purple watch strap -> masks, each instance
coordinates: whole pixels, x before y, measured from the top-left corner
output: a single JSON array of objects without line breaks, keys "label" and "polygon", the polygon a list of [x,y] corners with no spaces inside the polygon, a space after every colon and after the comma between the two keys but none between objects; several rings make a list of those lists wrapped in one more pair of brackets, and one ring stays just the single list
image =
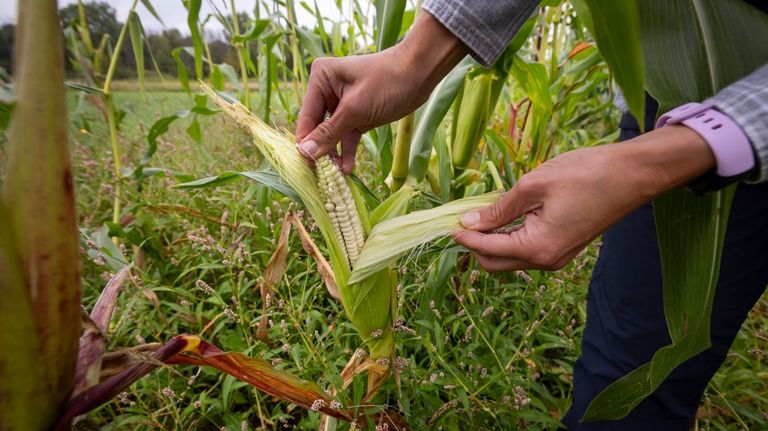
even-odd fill
[{"label": "purple watch strap", "polygon": [[748,171],[754,167],[755,161],[752,146],[748,138],[739,125],[726,115],[718,111],[710,104],[688,103],[672,110],[660,117],[656,124],[657,128],[672,124],[683,124],[696,132],[704,138],[715,156],[717,167],[717,174],[722,177],[732,177]]}]

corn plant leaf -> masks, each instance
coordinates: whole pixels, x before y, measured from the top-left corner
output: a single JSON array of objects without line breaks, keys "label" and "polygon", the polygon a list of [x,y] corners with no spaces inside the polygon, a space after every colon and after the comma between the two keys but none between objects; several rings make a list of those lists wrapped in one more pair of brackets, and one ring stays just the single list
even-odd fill
[{"label": "corn plant leaf", "polygon": [[402,25],[406,4],[406,0],[378,0],[375,2],[376,12],[376,45],[377,51],[381,51],[394,45],[397,41]]},{"label": "corn plant leaf", "polygon": [[325,56],[325,53],[322,46],[322,42],[319,36],[313,32],[301,27],[296,27],[296,33],[300,42],[301,46],[311,58],[319,58]]},{"label": "corn plant leaf", "polygon": [[180,335],[187,343],[183,351],[165,361],[170,364],[183,364],[206,365],[211,366],[249,384],[270,395],[291,402],[305,408],[316,410],[333,417],[347,421],[352,421],[352,413],[345,409],[335,409],[330,406],[332,401],[322,388],[313,382],[301,379],[289,373],[272,368],[268,362],[255,358],[251,358],[239,353],[225,352],[193,335]]},{"label": "corn plant leaf", "polygon": [[178,47],[171,50],[171,55],[176,65],[177,69],[177,76],[182,87],[187,94],[190,94],[191,91],[189,83],[189,76],[185,65],[181,59],[180,54],[184,48]]},{"label": "corn plant leaf", "polygon": [[645,107],[644,72],[644,61],[641,40],[640,14],[637,0],[625,0],[621,1],[605,0],[583,0],[590,12],[587,19],[591,21],[593,33],[599,48],[615,79],[622,91],[632,114],[637,118],[644,118]]},{"label": "corn plant leaf", "polygon": [[462,229],[459,218],[465,212],[490,205],[499,198],[501,192],[493,192],[482,195],[456,200],[435,208],[414,212],[382,222],[374,227],[361,252],[350,278],[350,283],[359,282],[384,269],[410,250]]},{"label": "corn plant leaf", "polygon": [[552,97],[549,86],[549,77],[546,68],[543,64],[534,62],[525,62],[520,57],[516,57],[512,63],[510,69],[510,73],[515,79],[516,83],[522,87],[532,102],[533,113],[531,117],[531,127],[532,129],[531,140],[533,144],[529,153],[537,155],[546,133],[546,127],[552,114],[553,106]]},{"label": "corn plant leaf", "polygon": [[128,24],[128,29],[135,60],[137,76],[142,94],[144,90],[144,73],[145,69],[144,64],[144,47],[143,43],[144,39],[144,31],[138,13],[133,10],[129,13]]},{"label": "corn plant leaf", "polygon": [[232,43],[235,44],[243,43],[251,40],[255,40],[259,38],[263,32],[267,30],[272,21],[267,19],[260,19],[253,22],[251,26],[245,33],[238,35],[234,35],[232,38]]},{"label": "corn plant leaf", "polygon": [[452,104],[463,84],[466,75],[470,69],[477,64],[469,55],[457,65],[438,85],[433,91],[425,105],[414,129],[409,158],[409,170],[407,183],[417,184],[423,180],[426,173],[436,131]]},{"label": "corn plant leaf", "polygon": [[232,183],[244,178],[249,179],[291,198],[297,202],[301,203],[301,198],[292,187],[283,181],[277,173],[270,169],[256,171],[247,171],[243,172],[229,171],[224,172],[218,175],[174,185],[173,188],[182,189],[191,189],[216,187]]},{"label": "corn plant leaf", "polygon": [[[654,204],[664,283],[664,309],[672,344],[657,351],[651,361],[611,385],[598,395],[585,412],[584,420],[614,419],[623,417],[646,396],[650,395],[677,365],[710,346],[710,315],[717,279],[726,223],[734,190],[733,186],[713,194],[697,197],[685,190],[676,190],[656,200]],[[768,57],[768,47],[761,41],[768,39],[768,15],[761,13],[745,2],[734,0],[710,0],[695,2],[642,1],[640,12],[647,66],[645,79],[649,91],[659,102],[662,112],[685,102],[702,100],[762,65]],[[666,30],[673,22],[676,29],[672,38]]]},{"label": "corn plant leaf", "polygon": [[[719,272],[719,265],[727,220],[734,189],[731,187],[710,197],[697,197],[685,190],[676,190],[656,200],[654,204],[664,280],[664,299],[665,315],[673,343],[657,351],[650,362],[640,367],[603,390],[591,403],[583,417],[584,421],[618,419],[625,416],[644,399],[651,394],[678,365],[710,347],[710,318],[713,298]],[[690,214],[690,217],[680,217],[680,214]]]},{"label": "corn plant leaf", "polygon": [[155,9],[150,0],[141,0],[141,2],[150,14],[162,24],[165,25],[162,19]]},{"label": "corn plant leaf", "polygon": [[188,12],[187,19],[187,23],[193,42],[193,54],[195,66],[195,77],[198,79],[203,79],[203,41],[199,24],[199,16],[202,0],[183,0],[184,5]]},{"label": "corn plant leaf", "polygon": [[225,352],[194,335],[184,334],[175,337],[163,346],[151,353],[149,360],[140,361],[124,371],[106,379],[102,383],[90,388],[69,400],[64,409],[56,428],[60,429],[73,418],[92,410],[115,397],[133,383],[155,369],[163,363],[176,364],[209,365],[250,384],[270,395],[289,401],[308,409],[314,408],[326,414],[347,421],[352,421],[352,413],[345,409],[335,409],[331,407],[331,399],[317,384],[299,378],[286,372],[273,369],[266,361],[248,357],[239,353]]},{"label": "corn plant leaf", "polygon": [[103,89],[92,86],[70,81],[65,82],[65,86],[69,89],[91,94],[104,95]]}]

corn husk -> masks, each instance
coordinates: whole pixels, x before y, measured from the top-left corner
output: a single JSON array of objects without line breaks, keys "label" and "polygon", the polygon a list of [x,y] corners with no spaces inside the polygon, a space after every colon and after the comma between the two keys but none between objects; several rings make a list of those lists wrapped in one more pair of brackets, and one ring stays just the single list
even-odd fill
[{"label": "corn husk", "polygon": [[495,202],[501,195],[501,191],[498,191],[457,200],[428,210],[418,211],[384,221],[374,227],[361,252],[356,263],[349,282],[354,283],[366,280],[383,269],[389,267],[401,257],[413,249],[461,230],[460,216],[465,212],[485,207]]}]

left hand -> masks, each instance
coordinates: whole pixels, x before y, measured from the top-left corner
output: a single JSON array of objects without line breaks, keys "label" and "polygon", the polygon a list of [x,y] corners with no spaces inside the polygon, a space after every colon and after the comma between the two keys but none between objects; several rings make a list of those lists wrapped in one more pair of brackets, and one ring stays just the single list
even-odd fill
[{"label": "left hand", "polygon": [[[614,144],[571,151],[549,161],[519,179],[518,183],[491,206],[462,215],[462,223],[467,230],[454,234],[454,240],[470,249],[482,267],[491,272],[530,269],[556,270],[562,268],[595,238],[610,226],[644,203],[665,192],[688,182],[715,166],[714,156],[705,141],[695,132],[684,126],[668,126],[619,144]],[[506,225],[525,215],[525,224],[509,233],[483,233]]]}]

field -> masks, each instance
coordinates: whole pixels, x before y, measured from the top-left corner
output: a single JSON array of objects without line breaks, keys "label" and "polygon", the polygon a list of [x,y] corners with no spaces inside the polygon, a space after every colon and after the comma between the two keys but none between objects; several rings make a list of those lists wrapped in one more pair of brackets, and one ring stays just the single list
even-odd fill
[{"label": "field", "polygon": [[[267,309],[269,345],[255,336],[265,305],[258,288],[263,270],[275,248],[284,212],[298,210],[286,198],[244,181],[209,190],[188,191],[168,189],[176,180],[163,173],[125,189],[131,215],[121,226],[144,251],[126,250],[125,255],[144,261],[121,296],[111,330],[108,350],[167,340],[168,334],[191,332],[216,342],[220,347],[258,357],[324,385],[332,383],[359,344],[337,303],[331,298],[297,238],[290,238],[288,265]],[[597,243],[562,271],[493,276],[482,271],[464,254],[451,251],[401,262],[400,314],[408,330],[398,334],[402,390],[388,382],[380,402],[400,409],[413,429],[551,429],[568,408],[571,367],[579,353],[580,335],[585,321],[585,297],[591,267],[599,248]],[[104,429],[146,428],[151,429],[267,429],[316,427],[320,417],[268,397],[231,377],[203,367],[164,368],[137,382],[120,397],[92,414],[91,421]],[[764,347],[767,299],[763,299],[749,317],[725,365],[710,385],[700,410],[697,429],[752,429],[764,420],[766,384]],[[198,178],[229,170],[248,171],[260,163],[246,135],[222,116],[202,119],[204,148],[188,137],[183,120],[173,125],[160,143],[152,166]],[[90,133],[71,127],[80,222],[84,231],[93,236],[111,216],[111,155],[96,111],[89,108],[82,113],[95,126]],[[125,121],[126,159],[137,158],[145,149],[144,133],[153,120],[188,107],[191,99],[183,92],[116,92],[116,100],[129,112]],[[89,309],[113,271],[84,257],[85,303]],[[385,188],[373,174],[365,179],[371,189],[381,191]],[[69,94],[70,108],[76,111],[76,93]],[[362,396],[363,385],[361,381],[354,396]]]},{"label": "field", "polygon": [[[376,53],[397,44],[417,19],[419,1],[336,2],[337,11],[325,11],[304,1],[266,2],[253,11],[236,11],[234,2],[201,16],[202,0],[183,1],[189,29],[146,33],[136,9],[158,16],[149,0],[134,1],[123,24],[106,3],[74,3],[53,14],[52,0],[18,2],[29,27],[64,31],[16,32],[23,53],[14,79],[0,68],[0,322],[0,386],[0,431],[58,429],[93,430],[275,430],[279,429],[556,430],[571,404],[573,366],[580,353],[590,275],[602,245],[598,237],[561,270],[489,273],[447,234],[432,241],[422,241],[363,280],[353,280],[348,226],[335,224],[343,208],[358,215],[370,245],[374,230],[401,215],[494,195],[548,160],[570,150],[613,143],[618,137],[617,87],[634,113],[645,93],[640,44],[619,54],[593,35],[594,25],[605,25],[617,41],[640,30],[592,21],[587,2],[547,1],[532,14],[493,66],[486,68],[467,56],[446,76],[417,111],[363,134],[353,175],[331,185],[293,152],[293,139],[255,121],[293,133],[314,58]],[[697,430],[768,430],[768,329],[768,292],[748,316],[722,368],[708,386],[691,428]],[[684,319],[683,339],[709,322],[709,316],[671,308],[667,319]],[[682,252],[676,269],[708,271],[713,261],[701,257],[688,266]],[[638,17],[634,2],[623,2],[607,15]],[[688,300],[713,289],[681,281]],[[317,19],[312,28],[298,24],[297,6]],[[224,28],[220,36],[205,30],[214,19]],[[66,65],[54,60],[64,44]],[[457,213],[443,218],[458,227]],[[669,65],[672,76],[684,66]],[[236,110],[247,105],[253,117]]]}]

